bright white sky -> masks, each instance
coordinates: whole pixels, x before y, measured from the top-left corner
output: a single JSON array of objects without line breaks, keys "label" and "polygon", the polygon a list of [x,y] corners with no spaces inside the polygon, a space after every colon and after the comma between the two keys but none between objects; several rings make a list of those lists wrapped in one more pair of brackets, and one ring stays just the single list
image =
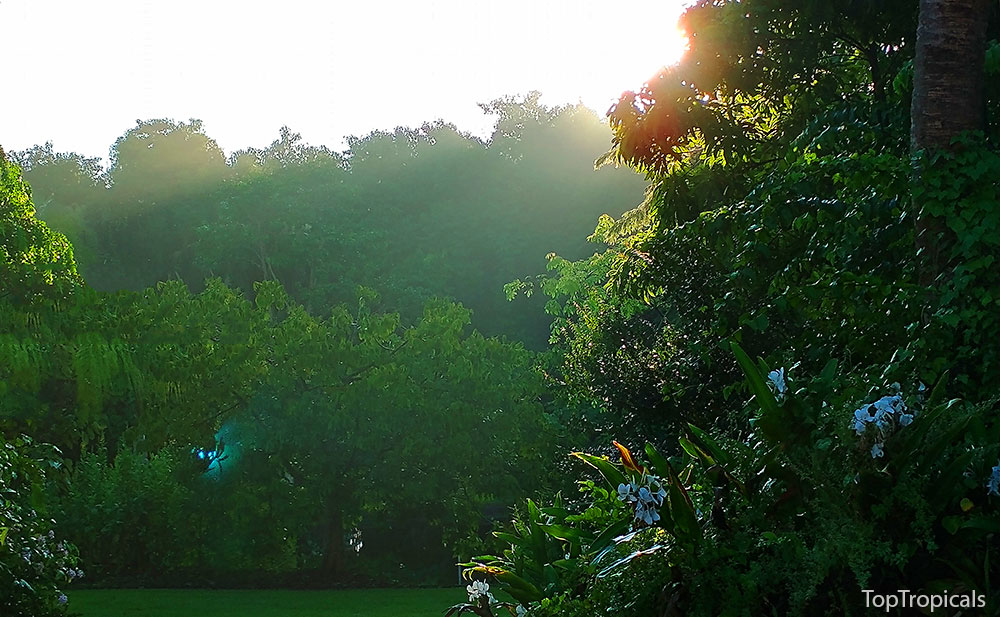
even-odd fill
[{"label": "bright white sky", "polygon": [[488,136],[493,122],[475,104],[538,89],[547,105],[581,101],[602,115],[622,90],[636,89],[661,66],[678,60],[686,43],[675,24],[685,0],[665,0],[639,5],[577,0],[453,0],[353,1],[291,0],[0,0],[0,39],[3,43],[4,94],[0,95],[0,146],[15,151],[52,140],[56,149],[106,158],[111,144],[140,118],[203,119],[205,131],[229,153],[248,146],[265,146],[275,140],[282,124],[301,134],[307,142],[343,149],[345,137],[441,118],[479,136]]}]

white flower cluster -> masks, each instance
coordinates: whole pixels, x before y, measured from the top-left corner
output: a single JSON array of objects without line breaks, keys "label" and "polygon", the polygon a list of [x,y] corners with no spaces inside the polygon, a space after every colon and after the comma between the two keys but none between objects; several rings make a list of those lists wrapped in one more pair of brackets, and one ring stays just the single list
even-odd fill
[{"label": "white flower cluster", "polygon": [[627,484],[621,483],[618,488],[618,499],[627,504],[634,505],[635,509],[635,521],[641,521],[648,525],[660,520],[658,509],[663,505],[663,501],[667,494],[660,480],[655,475],[644,475],[645,484],[641,485],[634,481]]},{"label": "white flower cluster", "polygon": [[486,597],[490,603],[494,602],[496,600],[489,590],[489,584],[484,581],[476,580],[466,587],[469,597],[469,602],[478,603],[480,598]]},{"label": "white flower cluster", "polygon": [[987,482],[986,487],[988,490],[988,495],[996,496],[1000,496],[1000,461],[998,464],[992,468],[992,472]]},{"label": "white flower cluster", "polygon": [[[914,415],[907,406],[901,394],[897,393],[885,396],[872,403],[864,405],[854,412],[853,428],[858,436],[868,433],[869,425],[873,425],[876,436],[876,441],[870,450],[872,458],[884,457],[884,440],[896,426],[905,427],[913,422]],[[894,385],[898,391],[898,386]]]},{"label": "white flower cluster", "polygon": [[784,367],[773,371],[768,374],[768,378],[770,386],[775,395],[777,401],[781,402],[784,398],[787,391],[786,375]]}]

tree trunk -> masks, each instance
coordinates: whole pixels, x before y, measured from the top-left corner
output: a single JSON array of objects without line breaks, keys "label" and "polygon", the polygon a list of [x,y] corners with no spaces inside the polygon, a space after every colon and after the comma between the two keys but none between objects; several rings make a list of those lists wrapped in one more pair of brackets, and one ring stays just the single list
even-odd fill
[{"label": "tree trunk", "polygon": [[345,552],[344,547],[345,541],[343,513],[338,503],[331,503],[327,519],[326,547],[322,571],[332,579],[336,579],[343,573]]},{"label": "tree trunk", "polygon": [[983,93],[985,40],[988,12],[988,0],[921,0],[920,4],[914,65],[914,83],[911,114],[911,144],[915,150],[927,148],[948,148],[953,137],[965,131],[981,129],[983,124]]},{"label": "tree trunk", "polygon": [[[914,82],[911,110],[911,151],[949,149],[953,138],[964,132],[980,130],[984,122],[983,96],[985,39],[988,14],[988,0],[920,0],[914,64]],[[922,283],[931,283],[944,269],[944,256],[950,239],[945,221],[932,217],[921,211],[921,203],[915,199],[917,247],[924,256],[921,272]]]}]

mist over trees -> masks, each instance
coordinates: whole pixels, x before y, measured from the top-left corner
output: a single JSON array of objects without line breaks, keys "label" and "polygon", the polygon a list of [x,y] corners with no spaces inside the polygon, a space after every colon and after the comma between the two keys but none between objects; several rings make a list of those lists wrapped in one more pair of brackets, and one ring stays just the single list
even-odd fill
[{"label": "mist over trees", "polygon": [[547,109],[535,94],[522,98],[509,97],[482,107],[498,119],[492,138],[485,143],[441,122],[350,138],[348,151],[341,153],[309,145],[287,127],[268,148],[237,151],[228,160],[198,121],[141,120],[114,143],[109,169],[104,173],[93,159],[53,152],[49,144],[16,154],[34,191],[40,219],[68,235],[76,247],[82,274],[96,290],[141,289],[162,280],[178,279],[199,290],[207,277],[217,277],[248,293],[255,281],[278,280],[294,299],[318,314],[353,297],[359,285],[377,291],[380,306],[414,320],[429,297],[455,298],[473,311],[473,326],[487,334],[506,334],[541,349],[548,337],[548,321],[537,298],[526,308],[507,302],[502,285],[517,277],[544,271],[548,252],[579,259],[598,249],[585,241],[599,215],[623,213],[642,200],[643,181],[625,170],[593,170],[593,161],[608,148],[608,125],[581,105]]}]

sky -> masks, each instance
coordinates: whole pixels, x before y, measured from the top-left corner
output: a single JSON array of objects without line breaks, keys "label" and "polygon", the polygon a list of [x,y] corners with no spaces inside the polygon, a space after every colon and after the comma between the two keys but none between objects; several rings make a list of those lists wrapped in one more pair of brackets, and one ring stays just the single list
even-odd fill
[{"label": "sky", "polygon": [[106,159],[112,143],[142,119],[202,120],[205,132],[229,153],[250,146],[263,147],[275,140],[285,124],[312,144],[344,150],[346,137],[442,119],[480,137],[488,137],[494,122],[476,104],[539,89],[546,105],[582,102],[602,115],[622,91],[637,89],[662,66],[678,61],[686,43],[676,24],[685,0],[662,0],[641,5],[577,0],[413,0],[407,1],[219,0],[0,0],[0,39],[4,44],[4,93],[0,98],[0,146],[15,152],[51,140],[56,150]]}]

